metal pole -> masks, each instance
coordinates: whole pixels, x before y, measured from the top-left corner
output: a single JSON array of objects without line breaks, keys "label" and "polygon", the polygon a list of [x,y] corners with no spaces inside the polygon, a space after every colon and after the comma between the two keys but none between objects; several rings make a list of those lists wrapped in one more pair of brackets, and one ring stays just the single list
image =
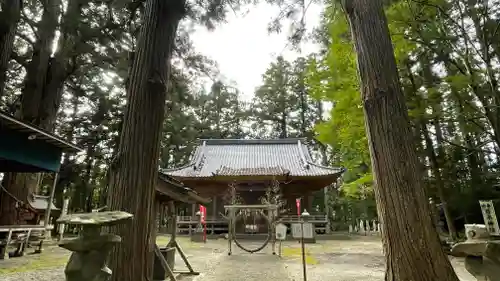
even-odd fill
[{"label": "metal pole", "polygon": [[306,262],[305,248],[304,239],[304,220],[305,219],[301,218],[301,247],[302,257],[303,275],[303,280],[306,281],[307,281]]},{"label": "metal pole", "polygon": [[44,228],[46,231],[46,237],[50,238],[51,234],[51,233],[48,229],[52,204],[54,197],[56,187],[58,178],[58,173],[55,173],[54,175],[54,179],[53,184],[51,189],[46,211],[45,213]]}]

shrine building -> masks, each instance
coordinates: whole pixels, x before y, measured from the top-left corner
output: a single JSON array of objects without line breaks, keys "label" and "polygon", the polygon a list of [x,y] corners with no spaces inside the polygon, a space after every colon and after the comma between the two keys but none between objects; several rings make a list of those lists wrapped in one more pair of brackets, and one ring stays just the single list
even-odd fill
[{"label": "shrine building", "polygon": [[[229,186],[235,186],[239,204],[251,205],[256,204],[262,204],[262,198],[272,185],[279,184],[281,195],[285,200],[285,208],[288,213],[283,219],[293,221],[298,219],[296,204],[296,199],[301,198],[301,210],[307,209],[312,215],[312,221],[317,225],[316,229],[325,231],[327,224],[326,214],[328,210],[327,206],[321,206],[322,212],[318,212],[313,204],[313,194],[336,182],[345,170],[344,168],[326,167],[315,163],[311,155],[309,148],[305,143],[305,139],[297,138],[265,140],[251,139],[201,139],[189,163],[185,166],[171,169],[162,170],[161,173],[181,182],[196,191],[201,196],[211,198],[211,203],[207,205],[207,226],[214,233],[227,231],[227,223],[222,217],[225,205],[229,204],[227,196]],[[180,231],[191,229],[196,222],[195,214],[198,210],[197,205],[191,204],[191,211],[187,208],[179,214],[178,222]]]}]

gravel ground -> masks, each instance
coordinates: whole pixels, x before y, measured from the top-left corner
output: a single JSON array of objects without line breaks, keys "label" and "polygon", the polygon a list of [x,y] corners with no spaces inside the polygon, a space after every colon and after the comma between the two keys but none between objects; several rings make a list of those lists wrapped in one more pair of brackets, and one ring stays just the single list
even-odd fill
[{"label": "gravel ground", "polygon": [[[193,281],[236,281],[240,280],[251,281],[264,281],[268,280],[279,281],[286,281],[290,280],[287,266],[284,260],[276,255],[272,255],[272,250],[269,246],[261,252],[251,254],[245,252],[234,246],[232,251],[232,255],[227,255],[227,241],[217,241],[224,250],[223,254],[218,256],[216,260],[211,261],[208,270],[204,271],[201,275],[194,278]],[[254,248],[259,246],[258,242],[245,242],[245,247]]]},{"label": "gravel ground", "polygon": [[[250,254],[243,251],[234,246],[232,256],[227,256],[227,240],[210,240],[205,244],[192,243],[184,239],[180,242],[192,265],[195,270],[201,272],[200,276],[190,277],[184,276],[179,280],[196,281],[236,281],[240,280],[251,281],[294,281],[302,280],[302,271],[300,245],[296,242],[285,242],[283,246],[282,257],[271,255],[272,250],[270,246],[260,253]],[[315,244],[307,244],[306,249],[307,255],[306,259],[308,279],[316,281],[328,280],[333,281],[384,281],[384,262],[380,243],[376,237],[357,237],[350,239],[319,241]],[[68,256],[67,251],[55,247],[47,249],[42,255],[32,255],[0,262],[0,281],[64,281],[63,265]],[[462,281],[475,281],[475,279],[465,271],[462,260],[453,258],[452,263]],[[176,258],[176,270],[181,270],[185,268],[180,256]],[[7,273],[4,269],[8,267],[21,272]],[[258,246],[258,242],[245,242],[246,246]],[[39,264],[43,260],[45,264]]]}]

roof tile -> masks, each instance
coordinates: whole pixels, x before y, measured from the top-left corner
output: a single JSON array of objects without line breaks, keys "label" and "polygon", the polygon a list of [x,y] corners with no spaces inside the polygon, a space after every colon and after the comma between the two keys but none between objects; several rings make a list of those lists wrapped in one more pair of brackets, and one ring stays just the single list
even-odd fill
[{"label": "roof tile", "polygon": [[324,167],[314,163],[306,145],[304,145],[302,139],[284,139],[282,140],[201,140],[202,145],[198,146],[191,163],[184,167],[165,171],[163,172],[174,177],[211,177],[217,175],[237,175],[241,176],[262,175],[279,175],[288,174],[291,176],[322,176],[342,173],[345,169]]}]

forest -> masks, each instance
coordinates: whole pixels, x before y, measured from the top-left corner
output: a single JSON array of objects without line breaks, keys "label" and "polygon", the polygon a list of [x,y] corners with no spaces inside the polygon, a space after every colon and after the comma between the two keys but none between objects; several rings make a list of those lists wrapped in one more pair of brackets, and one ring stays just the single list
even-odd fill
[{"label": "forest", "polygon": [[[86,211],[103,206],[119,206],[119,199],[110,199],[113,185],[124,185],[120,170],[135,171],[133,156],[122,157],[123,151],[140,149],[157,161],[138,169],[177,167],[187,163],[198,138],[278,138],[305,137],[313,147],[319,163],[348,168],[341,185],[330,189],[328,195],[335,227],[342,230],[354,219],[372,219],[377,217],[374,172],[366,126],[366,101],[359,91],[368,87],[363,81],[359,41],[353,49],[354,23],[350,13],[366,0],[355,0],[352,8],[345,1],[329,0],[324,3],[320,27],[309,33],[299,17],[308,3],[297,1],[270,1],[284,10],[271,24],[270,29],[279,30],[280,21],[287,17],[295,19],[290,41],[311,40],[319,46],[319,51],[290,61],[280,55],[268,67],[251,101],[243,102],[238,87],[220,80],[216,62],[196,50],[190,38],[192,24],[202,24],[211,30],[224,22],[225,12],[252,5],[244,1],[197,1],[188,5],[183,1],[164,2],[155,0],[129,2],[93,0],[0,0],[0,110],[56,134],[86,149],[82,155],[64,157],[56,188],[56,205],[60,206],[64,196],[71,196],[71,212]],[[500,1],[458,0],[392,0],[383,2],[401,87],[409,118],[411,136],[398,139],[415,147],[427,199],[431,200],[436,225],[441,223],[452,239],[457,238],[464,223],[483,223],[478,200],[499,198],[500,106],[499,70],[500,50]],[[12,192],[25,186],[30,193],[47,194],[53,175],[28,176],[5,174],[1,184]],[[126,138],[132,131],[141,133],[144,140],[134,143],[132,137]],[[152,55],[169,61],[164,67],[158,64]],[[200,81],[211,78],[211,87],[207,88]],[[160,113],[141,119],[149,110]],[[149,94],[137,95],[145,86]],[[160,149],[155,149],[155,137],[160,141]],[[135,119],[152,123],[132,124]],[[159,71],[153,75],[148,67]],[[154,77],[146,82],[147,74]],[[145,29],[149,35],[140,36]],[[112,172],[117,165],[120,172]]]}]

